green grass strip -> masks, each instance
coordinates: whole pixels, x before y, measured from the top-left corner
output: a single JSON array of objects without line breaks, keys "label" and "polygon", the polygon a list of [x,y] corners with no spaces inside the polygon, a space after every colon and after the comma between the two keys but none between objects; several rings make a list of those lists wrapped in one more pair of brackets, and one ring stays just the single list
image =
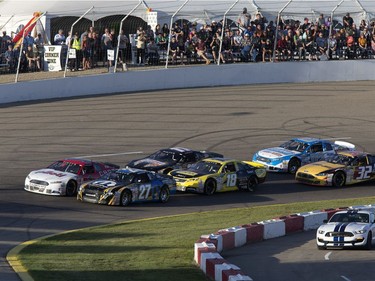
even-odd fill
[{"label": "green grass strip", "polygon": [[200,235],[213,233],[220,229],[251,223],[300,212],[375,203],[375,196],[357,199],[343,200],[335,200],[262,206],[196,213],[151,219],[132,221],[69,232],[39,240],[23,248],[16,257],[35,281],[81,281],[124,280],[128,281],[181,280],[197,281],[208,280],[193,262],[194,244]]}]

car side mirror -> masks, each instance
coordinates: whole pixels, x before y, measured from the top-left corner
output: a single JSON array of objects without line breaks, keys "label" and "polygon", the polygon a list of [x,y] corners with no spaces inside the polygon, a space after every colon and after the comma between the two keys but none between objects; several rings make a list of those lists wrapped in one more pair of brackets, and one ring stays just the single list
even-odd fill
[{"label": "car side mirror", "polygon": [[329,220],[325,219],[324,218],[323,223],[328,223],[328,221]]}]

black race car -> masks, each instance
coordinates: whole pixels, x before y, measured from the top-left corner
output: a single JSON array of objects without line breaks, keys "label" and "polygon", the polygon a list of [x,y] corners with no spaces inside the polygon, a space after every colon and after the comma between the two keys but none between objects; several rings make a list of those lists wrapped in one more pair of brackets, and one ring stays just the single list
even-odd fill
[{"label": "black race car", "polygon": [[221,158],[224,156],[218,153],[203,151],[197,151],[185,148],[177,147],[173,147],[159,150],[145,158],[134,160],[127,164],[128,167],[148,170],[153,171],[160,173],[167,174],[172,170],[177,169],[183,169],[187,168],[192,164],[206,158]]}]

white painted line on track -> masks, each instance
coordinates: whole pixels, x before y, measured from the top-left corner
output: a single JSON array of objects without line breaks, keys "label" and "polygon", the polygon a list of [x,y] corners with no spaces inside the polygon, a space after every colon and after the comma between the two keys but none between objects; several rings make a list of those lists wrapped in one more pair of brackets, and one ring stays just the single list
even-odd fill
[{"label": "white painted line on track", "polygon": [[126,155],[137,154],[141,154],[144,152],[140,151],[135,151],[137,152],[127,152],[111,154],[94,155],[80,156],[74,158],[91,158],[104,157],[113,156]]},{"label": "white painted line on track", "polygon": [[325,260],[329,260],[329,256],[333,253],[331,252],[329,252],[324,256]]},{"label": "white painted line on track", "polygon": [[340,277],[347,281],[351,281],[352,280],[344,276],[342,276]]}]

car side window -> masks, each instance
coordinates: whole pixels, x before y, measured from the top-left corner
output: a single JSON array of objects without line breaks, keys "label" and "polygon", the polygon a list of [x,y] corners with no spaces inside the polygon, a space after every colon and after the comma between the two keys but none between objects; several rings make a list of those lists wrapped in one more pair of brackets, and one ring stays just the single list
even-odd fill
[{"label": "car side window", "polygon": [[102,168],[99,164],[95,163],[94,162],[94,167],[95,171],[99,172],[102,171]]},{"label": "car side window", "polygon": [[315,153],[324,151],[323,150],[323,146],[322,143],[318,143],[320,144],[313,144],[310,149],[311,153]]},{"label": "car side window", "polygon": [[223,172],[225,173],[236,172],[236,168],[234,163],[232,161],[231,163],[227,163],[224,167]]},{"label": "car side window", "polygon": [[358,166],[366,166],[367,164],[367,160],[366,156],[361,156],[359,157],[358,158]]},{"label": "car side window", "polygon": [[332,151],[333,149],[332,145],[329,143],[324,143],[325,151]]},{"label": "car side window", "polygon": [[196,155],[193,153],[186,153],[184,156],[184,161],[182,162],[187,163],[193,163],[197,161]]},{"label": "car side window", "polygon": [[134,182],[137,183],[148,183],[150,180],[147,174],[145,173],[141,173],[143,174],[139,174],[134,178]]},{"label": "car side window", "polygon": [[86,166],[83,168],[84,174],[91,174],[95,173],[95,171],[94,166],[89,165],[91,166]]}]

